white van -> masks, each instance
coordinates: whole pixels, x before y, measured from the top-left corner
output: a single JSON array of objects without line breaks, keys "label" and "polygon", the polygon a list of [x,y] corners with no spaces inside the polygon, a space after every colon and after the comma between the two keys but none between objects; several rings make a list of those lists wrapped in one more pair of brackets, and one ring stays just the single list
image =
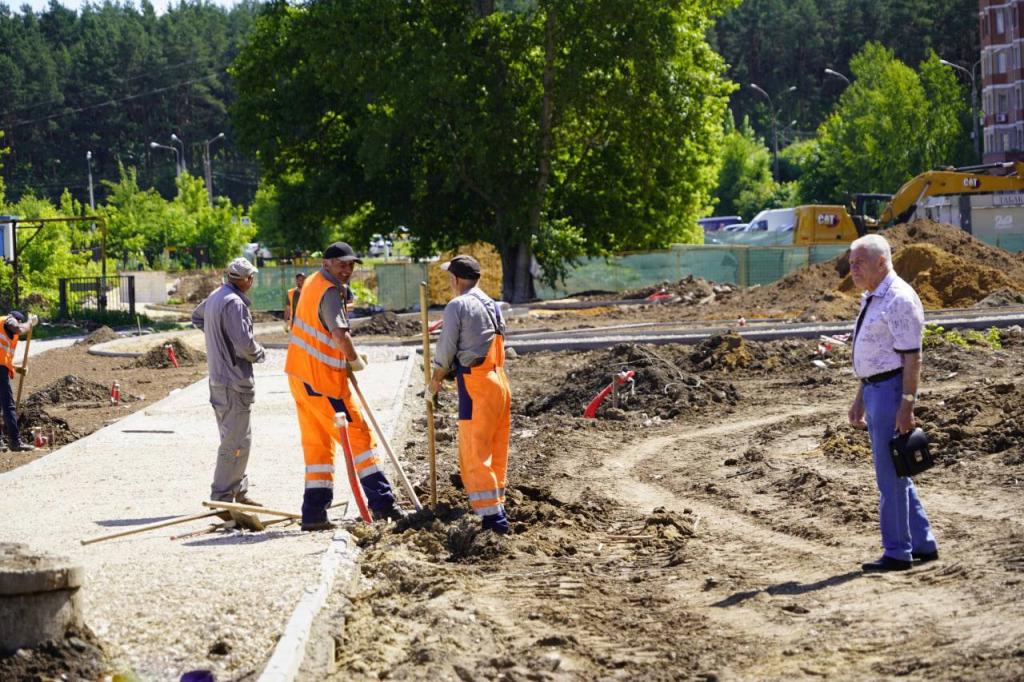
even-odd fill
[{"label": "white van", "polygon": [[796,221],[794,208],[783,208],[781,209],[766,209],[757,214],[744,231],[749,232],[781,232],[794,227]]}]

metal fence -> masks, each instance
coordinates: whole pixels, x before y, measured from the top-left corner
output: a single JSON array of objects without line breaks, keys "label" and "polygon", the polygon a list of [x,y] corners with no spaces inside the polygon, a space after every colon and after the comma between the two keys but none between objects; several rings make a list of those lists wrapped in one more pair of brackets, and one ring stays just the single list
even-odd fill
[{"label": "metal fence", "polygon": [[88,277],[60,278],[59,283],[59,315],[61,319],[74,319],[85,315],[90,312],[122,311],[135,316],[135,280],[133,275],[116,275],[104,277]]}]

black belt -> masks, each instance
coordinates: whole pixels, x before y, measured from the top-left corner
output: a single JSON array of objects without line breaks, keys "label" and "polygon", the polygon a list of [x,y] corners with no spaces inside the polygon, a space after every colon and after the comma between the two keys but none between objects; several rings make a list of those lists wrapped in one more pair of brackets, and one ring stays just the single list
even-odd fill
[{"label": "black belt", "polygon": [[900,375],[903,372],[902,368],[898,368],[892,370],[880,373],[864,378],[860,378],[861,383],[865,385],[872,384],[876,384]]}]

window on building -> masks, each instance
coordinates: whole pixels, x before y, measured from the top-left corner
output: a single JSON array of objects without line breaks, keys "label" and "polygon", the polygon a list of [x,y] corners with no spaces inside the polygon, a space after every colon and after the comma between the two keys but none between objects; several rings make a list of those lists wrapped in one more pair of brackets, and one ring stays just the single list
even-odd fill
[{"label": "window on building", "polygon": [[1001,151],[1007,151],[1011,149],[1010,134],[1008,133],[1002,133],[1001,138],[1002,138]]},{"label": "window on building", "polygon": [[998,74],[1005,74],[1007,70],[1007,65],[1006,52],[1002,51],[996,54],[996,65],[995,72]]},{"label": "window on building", "polygon": [[996,9],[998,10],[994,10],[995,18],[995,34],[1003,34],[1005,30],[1003,13],[1001,9]]},{"label": "window on building", "polygon": [[996,110],[999,113],[1006,113],[1008,110],[1008,98],[1006,92],[1002,92],[997,95]]}]

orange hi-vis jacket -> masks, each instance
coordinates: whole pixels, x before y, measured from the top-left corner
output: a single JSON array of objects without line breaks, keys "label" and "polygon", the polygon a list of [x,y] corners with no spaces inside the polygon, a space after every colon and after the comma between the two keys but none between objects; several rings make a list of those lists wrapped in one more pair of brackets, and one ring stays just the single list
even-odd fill
[{"label": "orange hi-vis jacket", "polygon": [[288,289],[287,294],[288,309],[286,317],[290,319],[290,318],[294,317],[295,311],[295,301],[296,293],[298,290],[297,286],[292,288]]},{"label": "orange hi-vis jacket", "polygon": [[18,341],[20,335],[16,334],[12,338],[7,336],[6,332],[0,329],[0,364],[7,368],[9,378],[13,379],[15,375],[14,363],[15,351]]},{"label": "orange hi-vis jacket", "polygon": [[318,393],[334,398],[348,397],[349,393],[347,378],[347,363],[340,348],[332,338],[331,333],[319,319],[319,304],[324,294],[334,286],[319,270],[305,280],[297,309],[293,311],[290,341],[286,357],[285,373],[300,380],[311,387]]}]

